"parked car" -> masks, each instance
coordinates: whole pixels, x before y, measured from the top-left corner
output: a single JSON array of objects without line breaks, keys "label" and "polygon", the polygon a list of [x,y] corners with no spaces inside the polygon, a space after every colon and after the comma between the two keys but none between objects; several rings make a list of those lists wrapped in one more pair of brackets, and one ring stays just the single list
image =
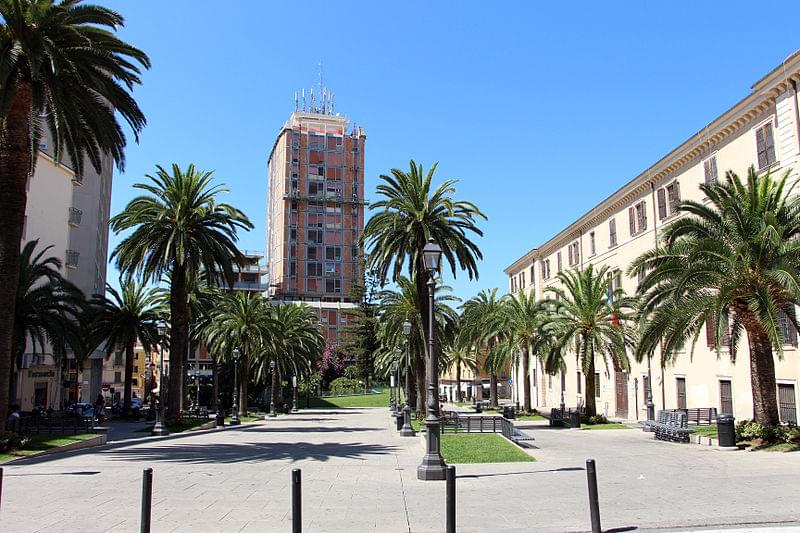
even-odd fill
[{"label": "parked car", "polygon": [[94,416],[94,407],[91,403],[85,402],[81,402],[74,404],[70,405],[65,411],[69,413],[81,416]]}]

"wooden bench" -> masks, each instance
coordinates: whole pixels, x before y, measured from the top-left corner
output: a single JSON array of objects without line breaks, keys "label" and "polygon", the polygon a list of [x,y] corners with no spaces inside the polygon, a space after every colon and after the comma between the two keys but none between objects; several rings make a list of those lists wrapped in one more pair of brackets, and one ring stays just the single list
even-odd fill
[{"label": "wooden bench", "polygon": [[655,421],[645,421],[640,424],[652,428],[654,432],[655,439],[660,440],[678,442],[689,442],[689,435],[695,431],[688,428],[688,418],[686,414],[680,411],[659,411]]},{"label": "wooden bench", "polygon": [[711,425],[712,421],[717,420],[717,412],[716,408],[712,407],[710,408],[691,408],[686,410],[687,419],[688,423],[698,425]]},{"label": "wooden bench", "polygon": [[564,426],[564,411],[558,408],[552,408],[550,413],[549,420],[549,425],[554,427],[559,426]]}]

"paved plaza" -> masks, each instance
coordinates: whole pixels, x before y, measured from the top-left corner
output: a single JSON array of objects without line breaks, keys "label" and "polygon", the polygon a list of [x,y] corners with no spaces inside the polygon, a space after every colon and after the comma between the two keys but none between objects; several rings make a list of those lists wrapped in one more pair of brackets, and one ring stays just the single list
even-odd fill
[{"label": "paved plaza", "polygon": [[[116,440],[101,448],[22,461],[5,466],[0,530],[14,532],[139,531],[142,468],[154,468],[153,530],[198,533],[208,531],[290,531],[290,472],[295,467],[303,470],[304,531],[393,532],[444,530],[445,483],[417,481],[416,468],[423,451],[422,438],[401,438],[390,427],[386,409],[313,410],[222,431],[208,431],[156,439]],[[533,463],[458,465],[458,531],[584,531],[589,529],[585,458],[597,460],[603,529],[704,527],[743,530],[764,524],[790,531],[800,524],[800,454],[725,452],[711,448],[653,441],[651,436],[635,430],[584,431],[534,428],[537,449],[528,450],[538,459]]]}]

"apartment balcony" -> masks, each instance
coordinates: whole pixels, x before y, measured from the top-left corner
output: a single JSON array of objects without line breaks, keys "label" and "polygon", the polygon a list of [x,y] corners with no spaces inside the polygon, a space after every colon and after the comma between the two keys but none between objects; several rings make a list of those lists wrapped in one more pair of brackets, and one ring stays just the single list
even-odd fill
[{"label": "apartment balcony", "polygon": [[234,266],[234,272],[247,273],[267,274],[270,271],[266,265],[254,264],[247,264],[243,266]]},{"label": "apartment balcony", "polygon": [[233,285],[233,290],[250,291],[257,291],[261,292],[267,290],[269,286],[265,283],[250,282],[246,282],[236,281]]},{"label": "apartment balcony", "polygon": [[79,227],[81,223],[83,211],[74,207],[70,207],[68,211],[68,224],[73,227]]},{"label": "apartment balcony", "polygon": [[66,267],[74,269],[78,267],[80,252],[73,250],[66,250]]}]

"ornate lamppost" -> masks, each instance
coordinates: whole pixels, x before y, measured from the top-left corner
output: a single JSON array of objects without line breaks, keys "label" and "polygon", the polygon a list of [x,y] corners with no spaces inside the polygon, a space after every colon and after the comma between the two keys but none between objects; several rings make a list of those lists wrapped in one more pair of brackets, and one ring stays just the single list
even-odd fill
[{"label": "ornate lamppost", "polygon": [[440,445],[440,429],[438,386],[438,359],[435,349],[435,278],[439,271],[442,249],[431,239],[423,249],[423,261],[429,277],[427,284],[429,296],[428,325],[429,334],[428,339],[427,384],[428,391],[426,408],[427,414],[425,422],[427,447],[425,455],[417,470],[418,480],[445,480],[446,464],[441,456]]},{"label": "ornate lamppost", "polygon": [[[405,437],[410,436],[415,436],[415,432],[411,424],[411,408],[409,403],[410,391],[410,365],[407,364],[405,369],[404,404],[402,409],[404,418],[404,422],[399,435]],[[403,332],[405,336],[406,354],[406,361],[408,364],[409,358],[409,338],[411,330],[411,324],[407,319],[403,324]]]},{"label": "ornate lamppost", "polygon": [[293,392],[293,403],[292,412],[298,412],[298,397],[297,380],[297,376],[293,374],[292,378]]},{"label": "ornate lamppost", "polygon": [[158,333],[160,341],[160,354],[159,369],[158,388],[159,392],[157,401],[156,418],[155,424],[151,432],[152,436],[166,436],[170,434],[164,422],[163,404],[162,400],[163,394],[164,355],[164,348],[166,332],[166,324],[161,320],[157,326]]},{"label": "ornate lamppost", "polygon": [[238,386],[239,364],[241,354],[239,349],[235,348],[232,353],[234,361],[234,385],[233,394],[232,413],[230,425],[240,425],[240,420],[238,416]]},{"label": "ornate lamppost", "polygon": [[[655,407],[653,402],[652,391],[651,359],[651,355],[648,355],[647,360],[648,366],[648,370],[646,390],[646,399],[647,421],[655,421]],[[652,427],[648,425],[644,425],[643,430],[647,432],[652,431]]]},{"label": "ornate lamppost", "polygon": [[390,412],[395,413],[397,409],[397,401],[395,397],[395,391],[396,385],[395,381],[394,366],[390,366],[389,371],[390,383],[389,381],[390,389],[389,408]]},{"label": "ornate lamppost", "polygon": [[275,361],[271,360],[269,365],[272,376],[271,398],[270,403],[270,410],[269,417],[273,418],[277,416],[275,401],[275,391],[277,383],[276,374],[276,368]]}]

